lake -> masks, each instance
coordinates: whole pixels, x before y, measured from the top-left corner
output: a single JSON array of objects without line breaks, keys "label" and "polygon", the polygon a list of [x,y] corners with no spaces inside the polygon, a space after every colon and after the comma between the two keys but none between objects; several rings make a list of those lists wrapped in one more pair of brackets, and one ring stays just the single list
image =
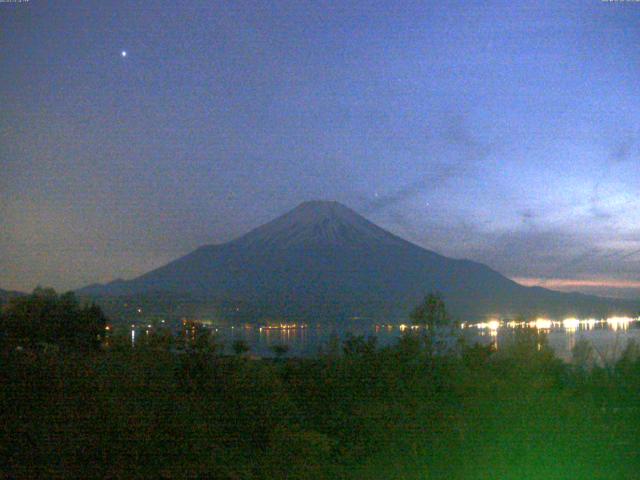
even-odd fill
[{"label": "lake", "polygon": [[[638,318],[620,317],[612,317],[605,319],[588,319],[566,318],[561,320],[540,318],[530,322],[520,322],[493,320],[479,323],[466,323],[461,325],[458,330],[470,344],[477,342],[484,345],[493,344],[499,350],[511,341],[516,330],[526,327],[533,328],[545,334],[549,345],[562,360],[571,361],[572,350],[578,340],[586,338],[593,346],[599,359],[610,359],[618,357],[631,338],[640,341],[640,323]],[[326,347],[332,337],[336,336],[341,342],[349,334],[377,337],[379,346],[393,345],[403,333],[412,328],[410,325],[394,325],[352,326],[348,328],[340,328],[318,325],[291,325],[284,324],[273,326],[244,326],[211,328],[225,347],[225,351],[230,352],[230,344],[237,339],[247,341],[253,355],[269,357],[274,355],[270,347],[285,344],[289,347],[288,356],[311,356],[317,354],[321,348]],[[136,335],[145,334],[138,331]]]}]

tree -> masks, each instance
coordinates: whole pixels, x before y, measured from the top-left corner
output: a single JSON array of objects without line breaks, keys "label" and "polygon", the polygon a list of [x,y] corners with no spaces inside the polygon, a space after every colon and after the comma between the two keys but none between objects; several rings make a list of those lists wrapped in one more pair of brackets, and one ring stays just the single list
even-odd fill
[{"label": "tree", "polygon": [[246,341],[239,339],[236,340],[232,342],[232,349],[237,356],[239,356],[249,351],[249,347]]},{"label": "tree", "polygon": [[353,356],[372,355],[376,350],[377,342],[378,338],[374,336],[370,336],[366,338],[362,335],[355,336],[351,333],[348,333],[346,338],[343,343],[343,351],[346,356]]},{"label": "tree", "polygon": [[279,359],[286,354],[289,350],[289,345],[285,344],[279,344],[271,346],[271,349],[278,359]]},{"label": "tree", "polygon": [[425,296],[424,301],[414,308],[410,315],[410,318],[414,324],[429,328],[432,332],[435,327],[451,325],[451,318],[448,313],[443,299],[440,294],[431,292]]},{"label": "tree", "polygon": [[595,363],[595,350],[590,341],[584,338],[579,338],[576,342],[571,352],[572,354],[572,363],[577,371],[583,374],[587,372]]},{"label": "tree", "polygon": [[30,295],[13,298],[5,307],[0,320],[0,337],[10,346],[20,346],[33,347],[44,344],[54,344],[64,347],[87,349],[99,349],[107,320],[99,306],[93,304],[81,305],[72,292],[59,295],[52,289],[36,288]]},{"label": "tree", "polygon": [[201,326],[195,329],[195,338],[190,347],[196,352],[210,354],[216,354],[223,350],[224,346],[222,343],[218,343],[217,337],[204,327]]},{"label": "tree", "polygon": [[424,329],[423,340],[429,356],[433,356],[436,353],[443,353],[446,349],[446,342],[443,338],[439,338],[436,331],[436,327],[443,327],[452,325],[451,318],[448,313],[443,299],[441,295],[437,293],[431,292],[425,296],[423,302],[416,306],[410,315],[412,323],[421,327]]}]

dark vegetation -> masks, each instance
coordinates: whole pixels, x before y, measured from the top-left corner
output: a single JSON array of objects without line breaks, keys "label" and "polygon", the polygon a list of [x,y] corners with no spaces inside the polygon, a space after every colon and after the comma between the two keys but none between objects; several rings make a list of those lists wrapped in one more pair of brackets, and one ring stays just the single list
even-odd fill
[{"label": "dark vegetation", "polygon": [[9,345],[13,345],[33,349],[62,348],[66,349],[70,348],[86,350],[91,349],[95,350],[100,348],[105,332],[106,318],[99,307],[93,304],[81,305],[72,292],[59,295],[52,289],[36,288],[32,294],[11,298],[8,303],[3,309],[0,326],[0,342]]},{"label": "dark vegetation", "polygon": [[[632,344],[615,364],[593,367],[589,347],[581,344],[573,366],[558,361],[537,331],[521,329],[511,344],[497,351],[487,347],[458,344],[434,356],[429,331],[405,336],[393,347],[379,348],[374,340],[353,335],[340,345],[333,341],[320,356],[310,359],[285,358],[285,349],[273,360],[252,360],[244,343],[230,346],[235,355],[223,355],[224,349],[204,331],[193,338],[175,338],[162,330],[142,338],[134,349],[126,337],[112,336],[106,348],[96,349],[92,333],[73,338],[69,332],[84,332],[83,328],[61,328],[66,319],[101,318],[94,307],[81,307],[69,296],[44,293],[10,304],[2,316],[0,457],[5,478],[141,478],[306,479],[637,479],[640,463],[637,434],[640,429],[640,362],[638,348]],[[19,318],[31,318],[38,335],[12,334]],[[429,315],[420,315],[415,320],[429,324]],[[59,306],[66,305],[73,314],[67,317]],[[51,341],[60,348],[39,348]],[[43,326],[51,320],[56,327]]]}]

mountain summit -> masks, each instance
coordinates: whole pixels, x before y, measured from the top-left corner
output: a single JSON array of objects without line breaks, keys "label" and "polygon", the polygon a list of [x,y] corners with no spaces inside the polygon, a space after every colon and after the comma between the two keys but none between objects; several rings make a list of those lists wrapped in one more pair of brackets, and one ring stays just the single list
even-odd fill
[{"label": "mountain summit", "polygon": [[230,242],[201,247],[187,255],[132,280],[86,287],[78,293],[96,296],[142,295],[152,293],[178,298],[182,295],[196,297],[209,306],[208,313],[226,317],[231,311],[236,318],[242,304],[242,320],[260,320],[266,318],[286,318],[309,321],[346,321],[352,317],[368,318],[374,321],[406,321],[408,313],[428,291],[437,290],[443,294],[450,310],[460,319],[477,319],[489,315],[597,315],[635,311],[637,304],[590,296],[556,292],[536,287],[523,287],[481,263],[448,258],[413,244],[379,227],[341,203],[328,201],[310,201]]},{"label": "mountain summit", "polygon": [[364,247],[378,244],[399,245],[406,242],[374,224],[347,207],[338,202],[332,201],[321,201],[316,200],[302,203],[294,209],[270,222],[255,229],[233,242],[245,246],[255,245],[260,247],[285,248],[308,246],[341,246]]}]

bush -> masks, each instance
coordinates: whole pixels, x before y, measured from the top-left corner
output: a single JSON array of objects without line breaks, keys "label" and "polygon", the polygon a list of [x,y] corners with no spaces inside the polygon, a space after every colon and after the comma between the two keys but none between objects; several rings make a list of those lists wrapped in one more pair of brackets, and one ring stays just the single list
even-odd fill
[{"label": "bush", "polygon": [[107,321],[101,309],[96,305],[80,305],[78,301],[72,292],[59,295],[52,289],[36,288],[31,295],[12,298],[4,309],[0,318],[0,335],[6,347],[13,348],[17,347],[42,348],[49,344],[53,344],[67,348],[91,349],[96,350],[100,347],[104,334]]}]

